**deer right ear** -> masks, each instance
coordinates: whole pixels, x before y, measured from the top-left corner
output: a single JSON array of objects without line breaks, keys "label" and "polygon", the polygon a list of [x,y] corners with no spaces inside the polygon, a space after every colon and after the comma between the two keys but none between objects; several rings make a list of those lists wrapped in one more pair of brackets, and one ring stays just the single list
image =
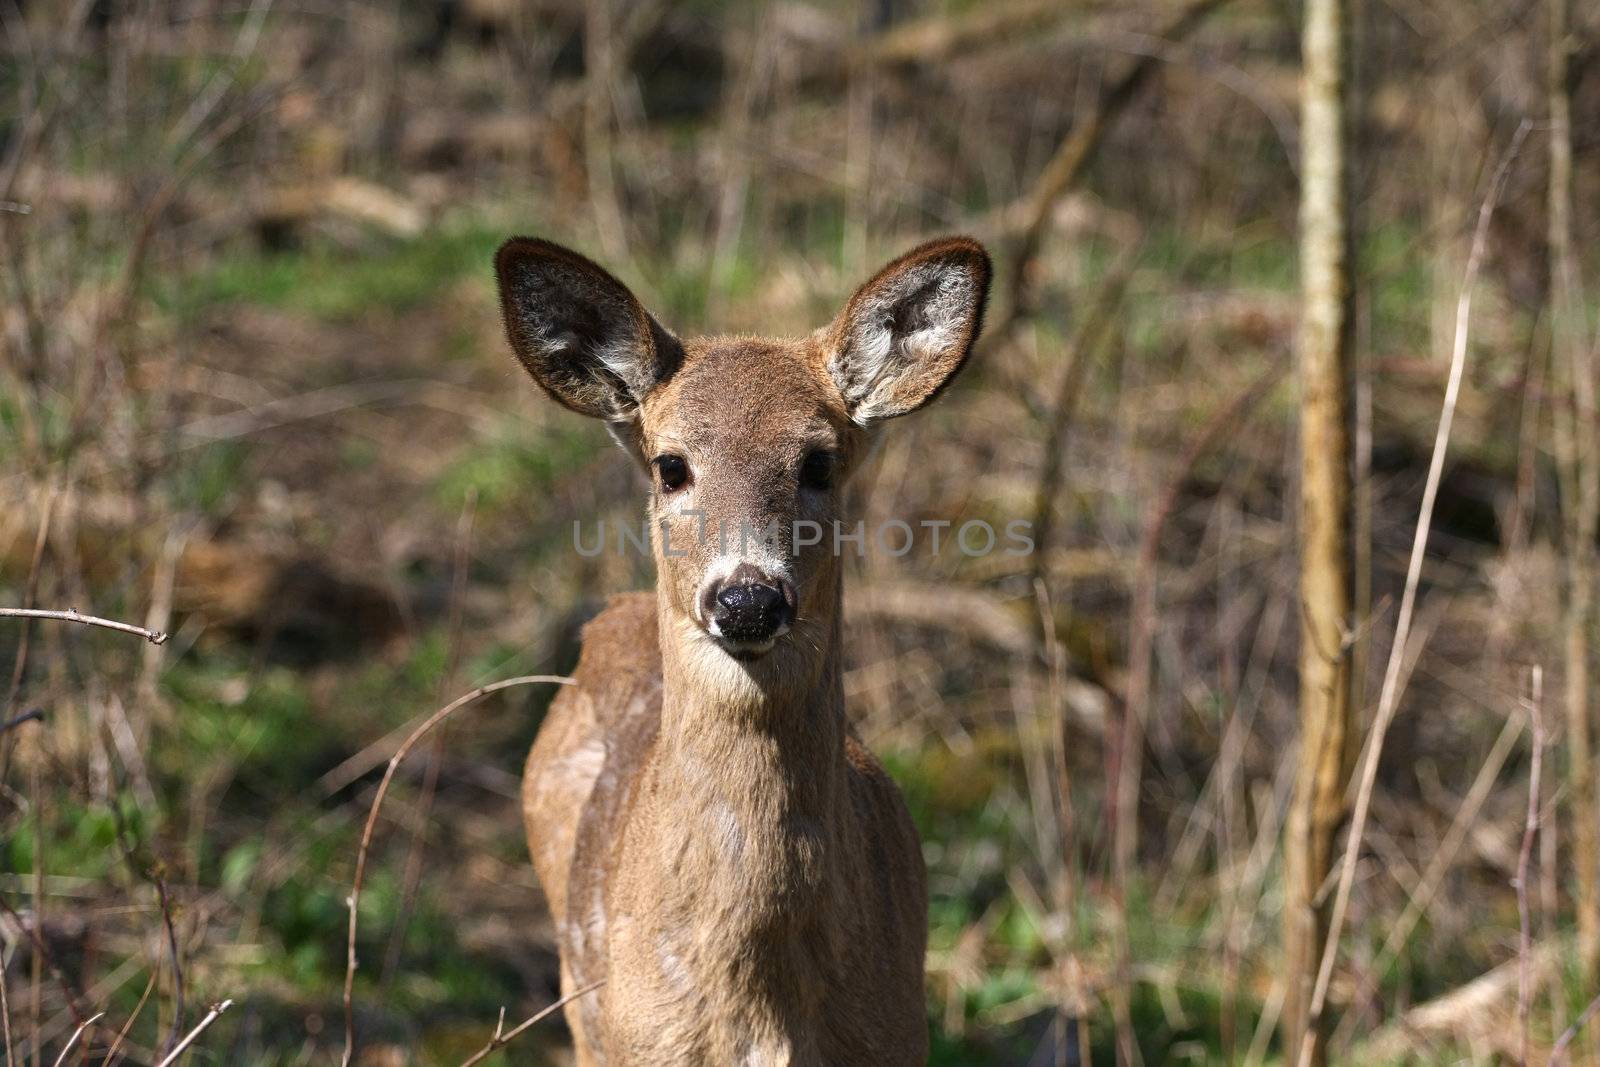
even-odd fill
[{"label": "deer right ear", "polygon": [[954,237],[929,241],[889,264],[856,292],[830,330],[832,353],[827,367],[854,421],[863,425],[906,414],[928,403],[960,371],[979,334],[991,273],[990,258],[982,246],[970,238]]},{"label": "deer right ear", "polygon": [[561,246],[538,238],[514,237],[501,246],[495,258],[496,272],[506,330],[515,355],[538,384],[556,400],[575,411],[616,424],[631,421],[645,396],[676,369],[680,349],[675,338],[656,322],[623,284],[589,259]]}]

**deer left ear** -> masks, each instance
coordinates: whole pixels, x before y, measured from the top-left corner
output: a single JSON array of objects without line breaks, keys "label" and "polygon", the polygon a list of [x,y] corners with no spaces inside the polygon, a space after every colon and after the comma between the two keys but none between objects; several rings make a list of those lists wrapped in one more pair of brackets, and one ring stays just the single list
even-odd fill
[{"label": "deer left ear", "polygon": [[829,329],[830,353],[828,368],[853,420],[861,425],[910,413],[928,403],[960,371],[978,336],[992,272],[990,258],[982,245],[968,237],[952,237],[925,243],[891,263],[857,291]]},{"label": "deer left ear", "polygon": [[646,395],[674,372],[682,354],[677,341],[646,312],[640,303],[622,283],[581,254],[538,238],[514,237],[500,247],[495,262],[507,334],[515,354],[536,382],[560,403],[580,413],[615,423],[632,421]]}]

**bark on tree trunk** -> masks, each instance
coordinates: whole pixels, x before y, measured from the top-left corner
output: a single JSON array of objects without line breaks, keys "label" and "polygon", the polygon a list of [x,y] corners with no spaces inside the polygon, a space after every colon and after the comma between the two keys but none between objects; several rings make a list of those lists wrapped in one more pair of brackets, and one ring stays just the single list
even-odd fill
[{"label": "bark on tree trunk", "polygon": [[[1301,741],[1294,795],[1286,827],[1284,936],[1286,989],[1282,1019],[1285,1049],[1301,1050],[1309,1027],[1320,1031],[1320,1021],[1307,1018],[1327,918],[1316,899],[1330,868],[1335,833],[1344,816],[1347,734],[1350,727],[1350,444],[1347,423],[1348,212],[1346,194],[1344,56],[1347,24],[1343,0],[1306,0],[1303,37],[1301,253],[1302,318],[1300,332],[1301,418],[1301,621],[1300,686]],[[1301,1067],[1324,1062],[1323,1039],[1316,1033]]]},{"label": "bark on tree trunk", "polygon": [[1600,979],[1600,817],[1592,755],[1593,713],[1590,650],[1595,634],[1596,520],[1600,502],[1600,439],[1596,426],[1596,380],[1579,301],[1571,231],[1572,151],[1568,66],[1572,44],[1568,0],[1550,0],[1548,228],[1553,364],[1564,381],[1566,397],[1557,409],[1568,412],[1557,423],[1566,527],[1566,566],[1568,585],[1565,626],[1568,786],[1572,807],[1575,901],[1580,965],[1586,987]]}]

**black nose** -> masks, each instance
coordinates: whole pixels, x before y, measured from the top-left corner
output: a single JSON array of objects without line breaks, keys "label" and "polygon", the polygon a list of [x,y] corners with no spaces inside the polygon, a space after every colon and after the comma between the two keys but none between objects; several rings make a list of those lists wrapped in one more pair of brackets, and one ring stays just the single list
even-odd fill
[{"label": "black nose", "polygon": [[792,621],[794,612],[793,595],[784,588],[785,583],[768,579],[756,581],[742,580],[745,576],[737,574],[715,591],[710,613],[716,632],[726,639],[739,642],[761,642],[773,638],[781,628]]}]

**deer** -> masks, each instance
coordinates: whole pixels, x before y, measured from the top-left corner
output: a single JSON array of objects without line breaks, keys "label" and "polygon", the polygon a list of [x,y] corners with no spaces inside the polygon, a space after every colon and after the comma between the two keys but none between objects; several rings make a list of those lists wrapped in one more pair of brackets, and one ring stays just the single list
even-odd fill
[{"label": "deer", "polygon": [[579,1066],[702,1064],[883,1065],[925,1063],[929,1051],[924,982],[928,897],[921,842],[899,789],[849,725],[842,681],[842,555],[837,540],[812,533],[842,520],[846,489],[885,421],[922,409],[958,375],[978,338],[993,268],[984,247],[966,236],[931,240],[890,263],[857,290],[832,322],[804,337],[707,336],[682,340],[661,324],[619,280],[583,255],[543,239],[515,236],[498,249],[495,266],[505,328],[514,356],[548,396],[576,413],[600,419],[650,479],[647,508],[657,589],[618,595],[584,627],[574,681],[550,705],[527,759],[520,797],[530,855],[554,920],[566,1014]]}]

